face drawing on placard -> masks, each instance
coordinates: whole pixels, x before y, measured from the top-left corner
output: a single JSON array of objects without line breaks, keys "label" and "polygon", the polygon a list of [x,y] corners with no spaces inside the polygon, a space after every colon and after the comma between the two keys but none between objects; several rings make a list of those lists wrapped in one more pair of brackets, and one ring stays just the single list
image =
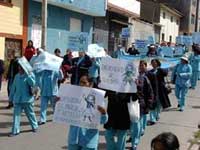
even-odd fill
[{"label": "face drawing on placard", "polygon": [[132,63],[128,63],[125,68],[125,73],[123,75],[123,81],[124,85],[130,84],[131,86],[134,82],[133,76],[134,77],[136,73],[136,70],[133,64]]},{"label": "face drawing on placard", "polygon": [[96,100],[95,94],[91,93],[86,96],[84,96],[84,99],[86,103],[86,107],[84,111],[83,110],[84,117],[83,121],[87,121],[87,120],[91,122],[92,122],[92,118],[94,117],[94,113]]}]

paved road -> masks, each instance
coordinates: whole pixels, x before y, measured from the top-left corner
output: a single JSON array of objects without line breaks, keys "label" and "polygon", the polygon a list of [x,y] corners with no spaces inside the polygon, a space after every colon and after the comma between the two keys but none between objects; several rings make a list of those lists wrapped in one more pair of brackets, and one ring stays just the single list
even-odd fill
[{"label": "paved road", "polygon": [[[13,150],[11,149],[18,150],[62,150],[67,148],[67,139],[68,127],[63,125],[56,124],[51,122],[52,116],[52,111],[53,110],[49,109],[48,114],[49,114],[48,119],[48,123],[43,126],[41,126],[38,133],[33,133],[29,130],[31,129],[27,121],[27,119],[23,114],[21,125],[21,132],[22,132],[19,136],[10,138],[8,135],[11,131],[12,119],[12,110],[5,110],[4,108],[7,104],[7,99],[5,87],[6,83],[3,84],[4,88],[0,93],[0,150]],[[185,111],[181,112],[177,111],[176,107],[177,105],[175,97],[173,93],[169,96],[173,105],[171,109],[162,113],[160,121],[155,125],[151,127],[148,127],[143,137],[138,149],[141,150],[150,150],[150,145],[151,139],[160,133],[166,131],[170,131],[176,134],[180,140],[181,146],[181,150],[186,150],[188,146],[188,140],[192,137],[194,132],[197,131],[197,125],[200,120],[200,86],[195,90],[190,90],[187,99],[187,106]],[[99,150],[105,150],[104,130],[102,128],[101,132]],[[38,118],[39,112],[39,102],[37,102],[35,106],[35,110]],[[127,144],[127,148],[131,145]],[[195,147],[194,150],[197,150],[197,147]]]}]

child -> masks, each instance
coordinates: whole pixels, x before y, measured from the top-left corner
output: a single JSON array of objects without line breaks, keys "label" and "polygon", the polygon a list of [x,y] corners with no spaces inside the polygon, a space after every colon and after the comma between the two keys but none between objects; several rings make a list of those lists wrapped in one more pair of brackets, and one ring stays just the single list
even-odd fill
[{"label": "child", "polygon": [[12,101],[14,105],[13,123],[12,132],[10,135],[11,137],[14,136],[18,135],[20,132],[20,119],[21,113],[24,109],[24,111],[27,117],[28,118],[32,128],[32,131],[35,132],[37,131],[38,126],[35,114],[33,108],[34,103],[34,99],[31,89],[35,84],[35,78],[33,74],[28,74],[30,75],[25,74],[25,73],[21,66],[19,64],[18,69],[18,74],[16,75],[11,89],[10,98]]},{"label": "child", "polygon": [[[99,133],[98,129],[88,129],[75,126],[71,125],[69,130],[68,139],[68,149],[71,150],[97,150],[99,137]],[[93,88],[93,84],[92,82],[89,78],[88,76],[84,75],[80,78],[79,86],[89,87]],[[98,106],[98,110],[101,114],[101,124],[102,124],[106,123],[108,118],[106,112],[107,111],[103,108],[104,107]]]}]

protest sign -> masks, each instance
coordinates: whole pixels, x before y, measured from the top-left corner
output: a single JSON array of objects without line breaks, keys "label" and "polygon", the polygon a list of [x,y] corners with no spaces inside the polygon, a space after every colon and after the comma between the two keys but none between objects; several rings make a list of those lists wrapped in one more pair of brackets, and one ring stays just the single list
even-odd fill
[{"label": "protest sign", "polygon": [[101,57],[105,57],[106,55],[106,53],[103,47],[98,46],[100,45],[94,44],[90,44],[88,47],[88,49],[86,53],[86,54],[92,58]]},{"label": "protest sign", "polygon": [[19,57],[18,62],[25,72],[26,74],[30,74],[33,70],[32,66],[30,64],[24,56],[20,58]]},{"label": "protest sign", "polygon": [[128,28],[122,28],[122,34],[121,34],[123,38],[129,38],[130,36],[130,28],[126,27]]},{"label": "protest sign", "polygon": [[181,46],[177,46],[175,47],[174,56],[179,56],[183,55],[184,51],[184,48]]},{"label": "protest sign", "polygon": [[177,37],[176,38],[176,43],[178,44],[182,44],[183,46],[183,44],[187,46],[189,46],[193,45],[193,41],[192,36],[185,36],[181,35]]},{"label": "protest sign", "polygon": [[143,54],[147,55],[146,54],[148,50],[147,45],[148,45],[148,41],[146,40],[135,40],[135,45],[136,49],[138,49],[141,55]]},{"label": "protest sign", "polygon": [[192,35],[193,43],[198,44],[200,44],[200,32],[194,32]]},{"label": "protest sign", "polygon": [[137,92],[135,81],[135,78],[136,80],[138,74],[138,70],[136,66],[139,66],[135,63],[137,62],[124,60],[110,58],[104,57],[106,58],[102,58],[100,68],[100,73],[101,81],[99,85],[100,88],[118,92],[125,93],[133,93]]},{"label": "protest sign", "polygon": [[153,36],[148,36],[148,44],[155,44],[155,40]]},{"label": "protest sign", "polygon": [[86,51],[88,47],[88,33],[84,32],[70,32],[68,38],[68,48],[72,50],[73,51]]},{"label": "protest sign", "polygon": [[173,57],[174,52],[173,54],[173,48],[171,47],[164,46],[162,47],[161,48],[162,54],[167,57]]},{"label": "protest sign", "polygon": [[97,89],[84,87],[76,86],[74,85],[62,84],[59,91],[59,96],[61,99],[56,105],[54,114],[53,121],[59,123],[68,124],[80,127],[93,129],[97,129],[100,124],[100,121],[101,115],[97,108],[99,106],[105,107],[104,101],[105,91]]},{"label": "protest sign", "polygon": [[44,52],[41,54],[36,58],[35,59],[33,65],[33,70],[38,71],[46,70],[59,71],[60,69],[60,67],[63,61],[63,58],[61,58],[47,52]]}]

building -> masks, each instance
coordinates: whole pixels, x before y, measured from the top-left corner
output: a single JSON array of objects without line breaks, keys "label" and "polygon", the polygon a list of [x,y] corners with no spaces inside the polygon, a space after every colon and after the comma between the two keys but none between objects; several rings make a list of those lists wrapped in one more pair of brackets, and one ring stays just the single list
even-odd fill
[{"label": "building", "polygon": [[[47,30],[47,51],[53,52],[55,48],[61,49],[63,55],[66,49],[70,48],[74,50],[81,49],[86,50],[88,43],[92,43],[93,29],[93,18],[97,16],[105,16],[106,8],[106,0],[96,0],[95,3],[91,0],[52,0],[48,0],[48,7]],[[41,8],[42,10],[41,0],[29,0],[28,9],[28,14],[29,18],[28,21],[28,39],[32,39],[35,43],[35,47],[41,47]],[[82,48],[81,43],[86,43]]]},{"label": "building", "polygon": [[126,2],[119,0],[108,0],[107,10],[106,15],[106,17],[96,17],[94,21],[94,37],[93,42],[99,44],[110,51],[111,52],[117,49],[118,45],[123,45],[121,46],[127,47],[131,41],[131,37],[125,39],[122,35],[122,29],[125,28],[129,28],[131,33],[131,31],[133,27],[133,25],[131,22],[130,18],[134,19],[135,18],[139,18],[140,14],[140,2],[139,2],[135,0],[126,0]]},{"label": "building", "polygon": [[28,18],[26,14],[27,14],[27,0],[0,0],[0,57],[1,59],[5,59],[9,58],[12,51],[15,50],[16,54],[16,56],[21,56],[22,52],[22,49],[25,48],[26,44],[27,36],[27,28]]},{"label": "building", "polygon": [[160,23],[159,23],[161,26],[160,36],[161,38],[160,40],[161,42],[164,41],[175,43],[176,43],[176,38],[179,34],[180,18],[183,16],[178,11],[163,4],[160,4]]}]

